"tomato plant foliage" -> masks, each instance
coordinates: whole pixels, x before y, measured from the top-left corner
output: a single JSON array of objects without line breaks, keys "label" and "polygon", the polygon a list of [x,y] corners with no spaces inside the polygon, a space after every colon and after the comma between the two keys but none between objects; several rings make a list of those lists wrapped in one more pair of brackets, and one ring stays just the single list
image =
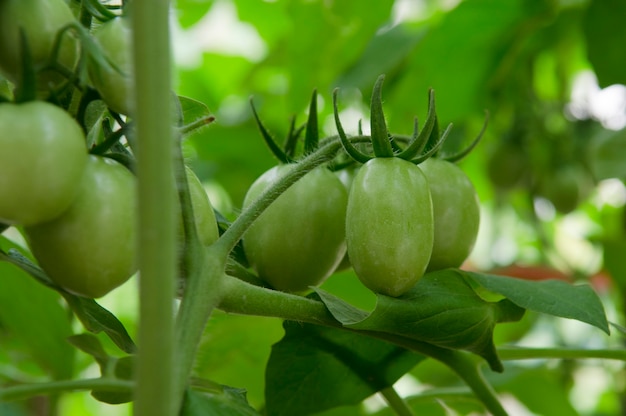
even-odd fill
[{"label": "tomato plant foliage", "polygon": [[[626,245],[624,190],[624,126],[574,95],[578,70],[594,71],[599,87],[590,94],[620,91],[625,38],[617,1],[590,0],[577,2],[466,0],[453,7],[430,1],[417,11],[400,1],[289,2],[285,1],[172,2],[170,18],[180,24],[171,40],[210,33],[215,21],[236,21],[251,51],[228,42],[239,35],[219,36],[220,50],[209,41],[195,52],[190,41],[176,58],[176,82],[168,100],[152,100],[134,84],[167,72],[169,61],[138,74],[133,66],[166,51],[152,48],[168,30],[147,37],[133,9],[143,3],[91,0],[0,0],[0,369],[0,413],[24,414],[44,402],[53,414],[70,412],[77,390],[87,391],[110,412],[141,406],[153,383],[168,382],[166,391],[150,396],[153,411],[169,415],[388,415],[473,413],[514,414],[501,394],[513,395],[517,405],[537,414],[577,413],[618,414],[624,387],[613,382],[582,406],[576,394],[585,358],[626,360],[619,338],[624,332],[623,290],[623,250]],[[172,255],[171,282],[152,281],[151,267]],[[152,143],[143,136],[146,123],[170,122]],[[142,258],[153,241],[168,243],[163,258]],[[555,359],[549,368],[517,364],[517,359]],[[472,142],[466,138],[483,120],[485,107],[491,122]],[[142,114],[154,102],[163,102],[169,114]],[[281,164],[267,159],[257,129]],[[386,399],[382,409],[373,409],[368,398],[377,394]],[[243,105],[252,93],[264,117]],[[173,324],[145,319],[164,311]],[[605,367],[608,377],[621,378],[622,368]],[[287,134],[280,144],[265,126]],[[164,198],[146,209],[147,194]],[[166,141],[165,153],[153,152],[161,138]],[[156,167],[154,177],[142,176],[145,166]],[[369,104],[369,130],[360,122]],[[161,293],[146,289],[148,282],[166,288]],[[173,173],[165,163],[153,163],[160,155],[173,164]],[[542,342],[541,348],[525,348],[529,339]],[[302,113],[309,116],[304,126],[295,122]],[[141,342],[148,333],[161,343]],[[608,321],[603,304],[610,305],[612,323]],[[157,349],[163,354],[145,366]],[[399,133],[412,125],[412,134]]]}]

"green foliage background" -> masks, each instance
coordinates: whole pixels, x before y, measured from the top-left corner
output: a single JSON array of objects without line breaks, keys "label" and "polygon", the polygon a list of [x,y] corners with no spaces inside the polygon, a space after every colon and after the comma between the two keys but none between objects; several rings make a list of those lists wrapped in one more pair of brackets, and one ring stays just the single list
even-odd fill
[{"label": "green foliage background", "polygon": [[[590,281],[604,300],[610,320],[624,325],[624,299],[626,295],[626,264],[621,257],[626,247],[623,182],[626,178],[626,132],[608,129],[601,117],[590,112],[577,118],[567,111],[575,79],[586,70],[594,74],[600,88],[626,83],[626,27],[623,23],[626,3],[620,0],[480,0],[450,1],[275,0],[179,0],[174,2],[176,93],[207,103],[218,121],[190,137],[184,145],[190,164],[211,190],[214,203],[227,217],[234,218],[250,183],[275,162],[259,136],[248,102],[251,96],[267,127],[279,138],[286,136],[291,116],[303,124],[311,92],[315,87],[320,95],[319,109],[325,135],[336,134],[331,122],[331,91],[339,86],[341,107],[357,115],[347,129],[355,132],[358,118],[367,119],[367,106],[375,78],[384,72],[387,76],[382,94],[389,127],[393,132],[409,134],[415,116],[425,120],[428,88],[435,88],[440,124],[455,123],[445,152],[467,144],[480,130],[487,110],[491,116],[488,129],[480,146],[461,164],[477,188],[484,209],[483,228],[469,267],[484,269],[532,266],[541,278],[554,275],[570,281]],[[0,374],[16,380],[33,381],[93,372],[89,356],[53,341],[72,333],[57,296],[10,265],[0,263],[3,286],[13,290],[0,292]],[[624,414],[624,366],[608,362],[583,363],[543,361],[507,363],[505,374],[488,376],[499,392],[505,392],[535,415],[611,415]],[[196,374],[229,386],[245,388],[251,406],[264,406],[265,368],[272,346],[285,334],[280,320],[234,316],[219,312],[212,315],[196,365]],[[616,330],[611,338],[565,320],[544,318],[529,312],[521,322],[495,328],[496,346],[512,343],[590,347],[621,346],[624,335]],[[435,362],[426,361],[417,365],[403,382],[410,393],[432,386],[446,399],[444,407],[429,395],[408,399],[417,414],[433,415],[466,414],[481,409],[452,373]],[[561,164],[581,166],[595,187],[572,214],[539,213],[535,186]],[[491,153],[517,131],[521,121],[528,172],[525,180],[506,192],[492,185],[487,168]],[[359,286],[356,277],[349,271],[332,276],[323,288],[364,309],[372,309],[375,296]],[[101,301],[119,317],[134,337],[136,325],[136,289],[132,281]],[[83,393],[61,398],[62,414],[129,414],[131,407],[99,404]],[[391,413],[371,399],[366,406],[344,407],[322,413],[327,416]],[[617,200],[602,199],[600,180],[608,180],[617,191]],[[0,414],[22,415],[20,408],[0,403]],[[29,294],[28,304],[3,295],[17,291]],[[503,256],[497,246],[505,243],[512,249]],[[6,250],[11,243],[3,237],[0,246]],[[205,51],[189,46],[211,44]],[[226,22],[232,22],[231,28],[217,30]],[[112,347],[106,336],[101,338],[105,347]],[[582,395],[589,384],[597,388]]]}]

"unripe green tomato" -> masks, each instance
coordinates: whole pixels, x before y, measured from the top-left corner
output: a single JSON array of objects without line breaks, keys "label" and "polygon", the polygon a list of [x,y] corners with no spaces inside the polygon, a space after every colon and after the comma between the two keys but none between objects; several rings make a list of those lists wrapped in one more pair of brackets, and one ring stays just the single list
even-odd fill
[{"label": "unripe green tomato", "polygon": [[60,216],[49,222],[25,228],[27,239],[32,252],[42,268],[53,281],[70,292],[86,297],[95,298],[103,296],[129,279],[136,272],[136,204],[135,195],[136,179],[124,166],[110,159],[90,155],[81,183],[80,191],[72,205]]},{"label": "unripe green tomato", "polygon": [[0,104],[0,222],[27,226],[51,220],[67,209],[76,196],[87,161],[87,154],[83,132],[74,119],[62,109],[46,102],[35,101],[22,104]]},{"label": "unripe green tomato", "polygon": [[[347,199],[347,192],[344,186],[334,174],[323,166],[308,173],[284,192],[266,209],[246,232],[243,238],[243,244],[246,256],[261,278],[266,281],[275,289],[290,292],[302,292],[323,282],[334,270],[345,254],[345,218]],[[245,197],[243,205],[244,209],[251,205],[268,187],[292,169],[293,165],[279,165],[267,171],[252,184]]]},{"label": "unripe green tomato", "polygon": [[124,17],[118,17],[104,23],[93,32],[94,40],[100,45],[105,56],[115,67],[109,65],[103,66],[93,60],[88,61],[88,68],[91,81],[109,108],[118,113],[132,115],[132,96],[134,87],[133,80],[133,70],[131,50],[131,28]]},{"label": "unripe green tomato", "polygon": [[[33,65],[40,66],[50,61],[57,33],[65,26],[76,21],[68,5],[62,0],[0,0],[0,70],[8,80],[18,85],[21,79],[23,71],[22,62],[22,48],[20,38],[20,29],[23,29],[27,39]],[[71,31],[66,31],[63,36],[57,59],[59,63],[73,71],[78,59],[78,41]],[[54,87],[64,80],[61,75],[49,69],[39,74],[38,81],[38,90],[44,95],[49,91],[50,86]]]},{"label": "unripe green tomato", "polygon": [[490,180],[497,188],[508,190],[512,189],[519,184],[528,170],[529,161],[521,146],[508,142],[499,142],[496,148],[489,156],[487,163],[487,173]]},{"label": "unripe green tomato", "polygon": [[465,173],[455,164],[441,159],[431,158],[423,162],[420,166],[428,181],[432,198],[435,228],[433,249],[427,270],[432,271],[452,267],[458,267],[464,262],[471,252],[475,244],[478,232],[480,219],[480,205],[475,188]]},{"label": "unripe green tomato", "polygon": [[582,200],[587,197],[592,187],[590,176],[581,167],[574,165],[564,165],[556,169],[543,177],[539,181],[539,185],[538,194],[548,199],[559,213],[566,214],[574,211]]},{"label": "unripe green tomato", "polygon": [[425,176],[419,167],[407,161],[394,157],[372,159],[363,165],[354,179],[349,196],[346,218],[346,235],[348,254],[356,274],[364,285],[375,292],[391,296],[399,296],[411,289],[424,274],[432,252],[434,235],[433,208],[429,187]]},{"label": "unripe green tomato", "polygon": [[215,242],[219,236],[219,232],[215,215],[212,205],[206,192],[200,180],[190,168],[186,166],[186,171],[195,224],[200,242],[204,245],[208,246]]}]

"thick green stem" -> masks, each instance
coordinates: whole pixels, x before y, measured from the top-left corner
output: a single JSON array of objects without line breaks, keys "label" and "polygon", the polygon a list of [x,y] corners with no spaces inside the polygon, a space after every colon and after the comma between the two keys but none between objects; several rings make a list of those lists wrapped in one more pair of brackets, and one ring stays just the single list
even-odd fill
[{"label": "thick green stem", "polygon": [[137,365],[134,413],[138,415],[155,416],[171,416],[177,414],[175,392],[173,388],[174,356],[174,313],[173,301],[175,293],[176,258],[175,209],[172,150],[174,141],[170,103],[171,68],[169,48],[169,1],[134,0],[131,9],[133,34],[136,136],[137,140],[139,221],[138,258],[140,274],[140,311],[138,336],[139,352]]},{"label": "thick green stem", "polygon": [[131,381],[122,380],[116,379],[96,378],[94,379],[66,380],[43,383],[27,384],[23,384],[4,388],[0,390],[0,402],[5,402],[30,398],[30,397],[48,395],[70,391],[101,390],[120,392],[131,392],[135,384]]},{"label": "thick green stem", "polygon": [[222,293],[221,287],[227,258],[214,249],[215,245],[209,248],[203,247],[194,244],[187,250],[194,250],[192,256],[195,260],[191,263],[192,269],[188,270],[186,285],[177,318],[176,327],[176,340],[178,347],[176,354],[176,370],[174,375],[176,408],[181,408],[184,391],[188,385],[196,353],[205,326],[214,308],[218,303]]},{"label": "thick green stem", "polygon": [[341,326],[328,311],[323,303],[307,298],[253,285],[228,275],[223,282],[223,294],[218,307],[224,311],[247,315],[271,316],[289,320],[305,322],[321,325],[337,327]]}]

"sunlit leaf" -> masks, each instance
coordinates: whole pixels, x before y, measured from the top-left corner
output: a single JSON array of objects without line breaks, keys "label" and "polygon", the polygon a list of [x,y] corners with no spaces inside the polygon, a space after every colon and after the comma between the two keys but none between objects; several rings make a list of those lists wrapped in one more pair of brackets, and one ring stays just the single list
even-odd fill
[{"label": "sunlit leaf", "polygon": [[187,390],[180,416],[202,416],[206,415],[217,416],[259,416],[259,413],[247,403],[245,391],[240,389],[236,389],[231,387],[223,387],[221,392],[201,392],[193,390]]},{"label": "sunlit leaf", "polygon": [[488,290],[501,294],[520,307],[542,313],[565,318],[575,319],[592,325],[609,334],[609,328],[603,305],[594,290],[588,284],[574,285],[558,280],[531,281],[509,277],[459,271],[463,276],[473,280]]}]

